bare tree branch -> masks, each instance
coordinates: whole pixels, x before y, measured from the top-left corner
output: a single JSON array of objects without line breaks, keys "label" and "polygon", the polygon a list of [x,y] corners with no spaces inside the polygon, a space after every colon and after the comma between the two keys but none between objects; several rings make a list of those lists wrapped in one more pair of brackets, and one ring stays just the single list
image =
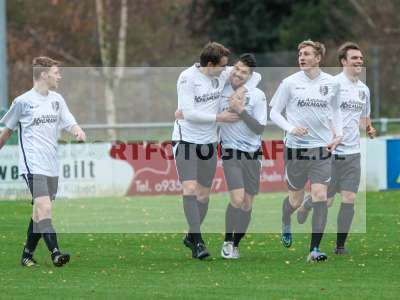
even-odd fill
[{"label": "bare tree branch", "polygon": [[117,85],[119,84],[119,80],[122,78],[125,65],[126,57],[126,39],[128,20],[128,5],[127,0],[121,0],[121,4],[120,23],[118,39],[117,54],[116,69],[115,73],[116,77],[115,80],[116,80],[115,84]]},{"label": "bare tree branch", "polygon": [[364,9],[359,3],[358,0],[349,0],[349,1],[352,5],[356,11],[358,13],[364,18],[366,22],[370,27],[372,29],[375,31],[377,28],[376,24]]}]

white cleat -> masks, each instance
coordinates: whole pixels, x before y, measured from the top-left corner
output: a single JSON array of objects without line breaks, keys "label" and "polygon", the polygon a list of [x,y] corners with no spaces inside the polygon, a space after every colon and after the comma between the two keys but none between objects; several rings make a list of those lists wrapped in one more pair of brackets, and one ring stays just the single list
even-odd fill
[{"label": "white cleat", "polygon": [[232,255],[231,258],[234,259],[238,259],[240,258],[239,247],[233,247]]},{"label": "white cleat", "polygon": [[226,242],[224,241],[221,251],[221,256],[225,259],[232,259],[233,246],[233,242]]},{"label": "white cleat", "polygon": [[326,261],[327,259],[327,255],[319,250],[318,248],[314,248],[313,251],[310,252],[307,258],[307,262],[319,262]]}]

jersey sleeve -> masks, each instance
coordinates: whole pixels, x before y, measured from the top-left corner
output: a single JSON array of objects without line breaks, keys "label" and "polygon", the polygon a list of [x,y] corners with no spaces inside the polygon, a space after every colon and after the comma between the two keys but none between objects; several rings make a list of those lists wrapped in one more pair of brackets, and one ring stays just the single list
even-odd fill
[{"label": "jersey sleeve", "polygon": [[[247,91],[258,86],[258,85],[262,79],[262,78],[261,74],[257,72],[253,72],[252,75],[244,85]],[[223,86],[228,83],[230,75],[234,68],[233,66],[228,66],[221,74],[219,80],[220,78],[221,83]]]},{"label": "jersey sleeve", "polygon": [[178,79],[177,85],[178,103],[178,109],[183,111],[184,119],[189,121],[201,123],[216,122],[216,115],[199,111],[196,111],[194,106],[195,98],[194,85],[193,81],[190,76],[186,75],[181,75]]},{"label": "jersey sleeve", "polygon": [[281,112],[282,112],[288,103],[288,102],[290,98],[290,90],[288,82],[284,80],[285,81],[282,81],[277,90],[273,96],[270,103],[270,106],[275,108],[276,111]]},{"label": "jersey sleeve", "polygon": [[370,117],[371,107],[370,96],[370,92],[368,88],[366,88],[366,103],[363,109],[362,113],[362,117]]},{"label": "jersey sleeve", "polygon": [[60,129],[69,130],[70,130],[72,126],[77,124],[77,123],[74,117],[70,111],[64,99],[61,99],[60,104],[60,121],[59,125]]},{"label": "jersey sleeve", "polygon": [[8,128],[12,130],[16,130],[21,117],[23,112],[24,105],[21,101],[15,100],[14,100],[10,108],[0,121],[0,123],[2,123]]},{"label": "jersey sleeve", "polygon": [[257,100],[254,106],[254,118],[262,125],[266,125],[267,123],[267,103],[265,94],[262,92],[260,92],[257,96]]}]

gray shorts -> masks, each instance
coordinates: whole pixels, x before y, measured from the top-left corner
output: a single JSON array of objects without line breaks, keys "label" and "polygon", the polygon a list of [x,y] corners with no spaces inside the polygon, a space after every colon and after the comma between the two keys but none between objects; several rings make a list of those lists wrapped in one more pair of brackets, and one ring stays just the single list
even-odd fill
[{"label": "gray shorts", "polygon": [[50,197],[51,200],[55,200],[57,192],[58,186],[58,177],[51,177],[43,175],[37,174],[23,174],[22,176],[25,180],[30,191],[32,196],[32,205],[35,198],[46,196]]},{"label": "gray shorts", "polygon": [[222,149],[222,159],[225,178],[227,185],[229,191],[237,189],[244,189],[247,194],[251,195],[255,195],[259,193],[260,179],[261,163],[260,161],[261,157],[261,153],[245,152],[237,150],[229,149]]},{"label": "gray shorts", "polygon": [[204,187],[211,187],[213,179],[215,174],[218,156],[217,149],[217,143],[207,144],[196,144],[180,141],[178,142],[173,142],[174,155],[175,159],[176,167],[179,179],[182,182],[190,180],[195,180]]},{"label": "gray shorts", "polygon": [[361,156],[359,152],[355,154],[339,155],[334,155],[332,159],[332,178],[328,188],[328,198],[334,197],[336,193],[343,191],[347,191],[357,193],[359,188],[361,173]]},{"label": "gray shorts", "polygon": [[296,191],[303,190],[308,180],[310,180],[311,184],[320,184],[329,185],[331,178],[331,153],[328,152],[325,147],[311,148],[301,148],[297,149],[285,147],[285,178],[287,182],[289,190]]}]

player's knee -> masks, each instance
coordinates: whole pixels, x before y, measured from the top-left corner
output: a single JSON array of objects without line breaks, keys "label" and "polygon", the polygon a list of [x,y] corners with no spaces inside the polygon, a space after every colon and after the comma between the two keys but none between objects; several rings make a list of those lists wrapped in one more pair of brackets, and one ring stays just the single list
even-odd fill
[{"label": "player's knee", "polygon": [[342,201],[343,203],[354,204],[356,199],[356,194],[354,193],[347,193],[342,199]]},{"label": "player's knee", "polygon": [[211,189],[205,188],[198,188],[197,191],[197,197],[198,201],[199,201],[203,203],[207,203],[209,198],[210,190]]},{"label": "player's knee", "polygon": [[230,201],[232,206],[234,206],[236,208],[241,208],[244,203],[244,198],[240,196],[236,195],[237,196],[231,196],[231,200]]},{"label": "player's knee", "polygon": [[51,218],[51,203],[38,203],[36,206],[36,218],[39,220],[47,219]]},{"label": "player's knee", "polygon": [[312,193],[312,196],[313,202],[322,202],[327,201],[327,196],[326,191],[321,189],[322,190],[317,190]]},{"label": "player's knee", "polygon": [[184,182],[183,185],[183,194],[186,195],[196,195],[197,190],[196,187],[196,183],[188,182]]}]

